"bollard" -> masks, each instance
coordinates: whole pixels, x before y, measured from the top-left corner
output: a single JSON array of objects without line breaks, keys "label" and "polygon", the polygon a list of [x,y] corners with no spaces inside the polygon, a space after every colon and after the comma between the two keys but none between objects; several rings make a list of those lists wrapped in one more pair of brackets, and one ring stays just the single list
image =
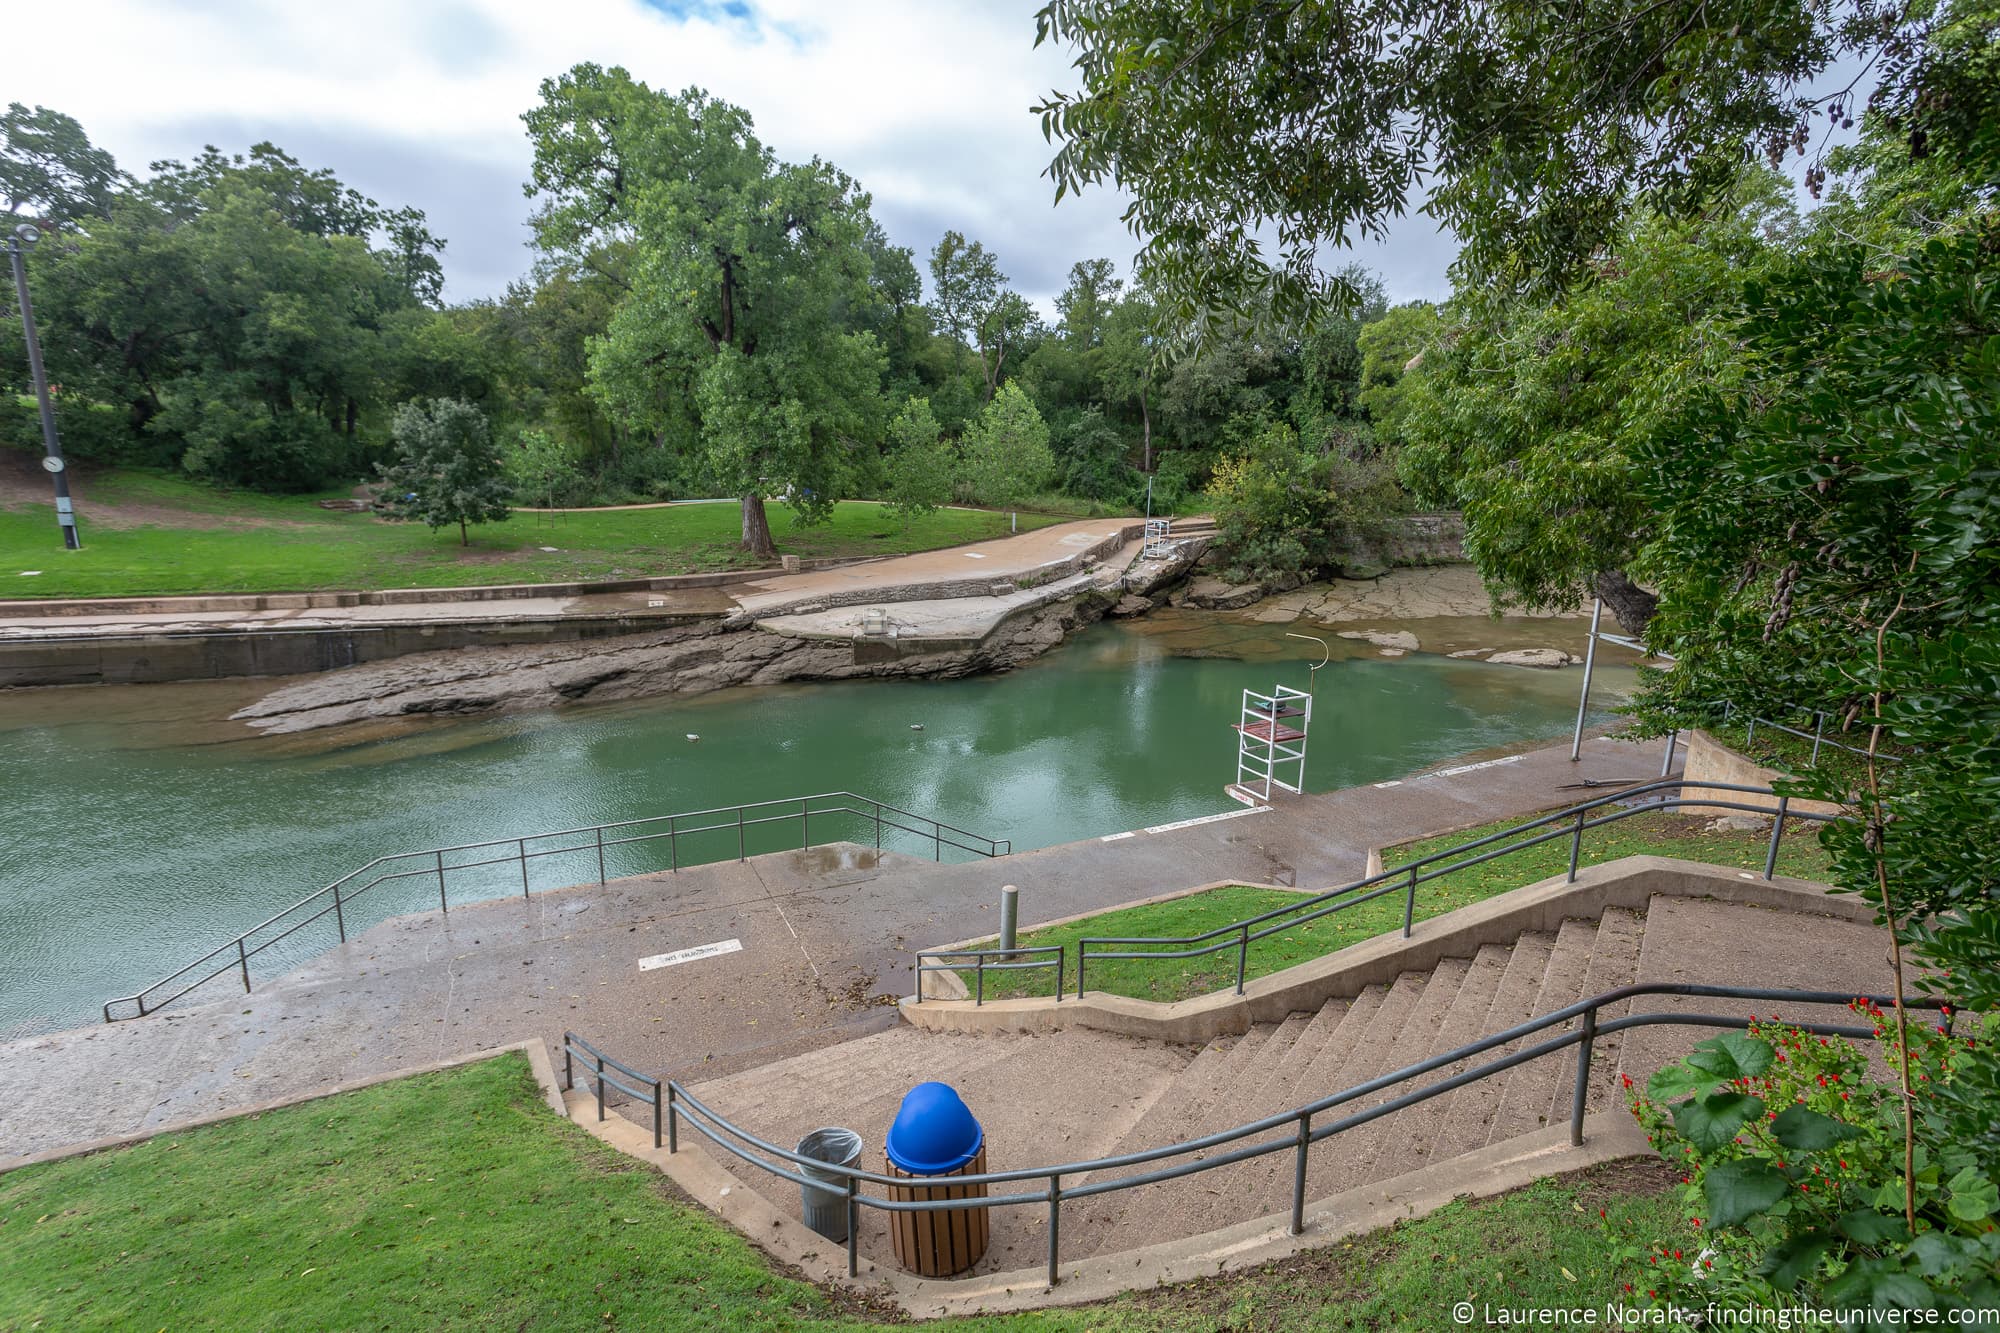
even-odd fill
[{"label": "bollard", "polygon": [[999,947],[1002,952],[1011,951],[1016,948],[1018,913],[1018,887],[1013,885],[1006,885],[1002,888]]}]

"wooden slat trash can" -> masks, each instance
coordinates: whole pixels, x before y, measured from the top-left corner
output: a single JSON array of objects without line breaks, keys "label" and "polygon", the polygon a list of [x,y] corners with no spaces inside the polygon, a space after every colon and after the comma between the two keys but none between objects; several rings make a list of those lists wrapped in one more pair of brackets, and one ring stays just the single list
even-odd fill
[{"label": "wooden slat trash can", "polygon": [[[888,1185],[889,1199],[911,1203],[986,1198],[985,1183],[968,1184],[954,1179],[984,1173],[987,1159],[983,1129],[955,1091],[944,1083],[921,1082],[907,1094],[885,1138],[885,1174],[924,1184]],[[907,1269],[927,1277],[945,1277],[966,1271],[982,1258],[988,1247],[990,1226],[989,1209],[979,1206],[918,1211],[888,1210],[895,1257]]]},{"label": "wooden slat trash can", "polygon": [[[893,1252],[902,1267],[926,1277],[948,1277],[968,1270],[984,1256],[990,1240],[990,1208],[976,1206],[925,1211],[889,1211]],[[887,1186],[889,1199],[897,1201],[934,1201],[986,1197],[985,1184],[952,1184],[952,1177],[982,1174],[986,1169],[986,1154],[983,1142],[973,1158],[955,1171],[941,1175],[919,1175],[906,1171],[885,1155],[886,1174],[928,1183]]]}]

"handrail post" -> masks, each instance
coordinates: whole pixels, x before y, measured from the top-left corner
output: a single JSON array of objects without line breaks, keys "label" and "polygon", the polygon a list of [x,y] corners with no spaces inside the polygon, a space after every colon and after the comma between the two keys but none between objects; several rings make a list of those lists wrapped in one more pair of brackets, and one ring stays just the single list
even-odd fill
[{"label": "handrail post", "polygon": [[1059,945],[1056,962],[1057,983],[1055,995],[1057,1004],[1061,1002],[1064,990],[1064,964],[1065,952]]},{"label": "handrail post", "polygon": [[1825,717],[1824,711],[1815,710],[1816,725],[1813,740],[1813,748],[1810,761],[1811,766],[1816,766],[1820,753]]},{"label": "handrail post", "polygon": [[440,907],[442,912],[448,915],[448,903],[446,894],[445,875],[445,870],[442,858],[442,849],[435,853],[436,871],[440,897]]},{"label": "handrail post", "polygon": [[1673,761],[1675,754],[1678,733],[1678,729],[1670,729],[1666,737],[1666,745],[1660,777],[1664,779],[1670,776]]},{"label": "handrail post", "polygon": [[677,1152],[677,1108],[675,1099],[676,1091],[675,1085],[668,1083],[666,1089],[667,1109],[666,1113],[667,1125],[667,1150],[670,1155]]},{"label": "handrail post", "polygon": [[338,932],[341,943],[346,943],[346,935],[344,925],[344,914],[339,881],[335,881],[332,887]]},{"label": "handrail post", "polygon": [[1047,1251],[1048,1285],[1052,1289],[1059,1284],[1060,1211],[1061,1199],[1060,1173],[1050,1175],[1048,1193],[1049,1209]]},{"label": "handrail post", "polygon": [[525,838],[517,839],[517,856],[519,860],[524,900],[529,899],[529,878],[525,850]]},{"label": "handrail post", "polygon": [[668,816],[671,865],[672,872],[678,873],[677,833],[677,819],[673,816]]},{"label": "handrail post", "polygon": [[1412,935],[1415,897],[1418,881],[1417,867],[1413,861],[1409,869],[1402,937],[1408,938]]},{"label": "handrail post", "polygon": [[606,884],[606,874],[604,856],[603,826],[598,826],[595,830],[596,853],[599,873],[600,887]]},{"label": "handrail post", "polygon": [[859,1182],[857,1177],[850,1175],[847,1179],[845,1206],[847,1238],[846,1242],[848,1277],[853,1278],[858,1276],[858,1208],[857,1199]]},{"label": "handrail post", "polygon": [[1084,980],[1085,952],[1083,940],[1079,939],[1077,947],[1078,955],[1078,962],[1076,972],[1076,977],[1078,988],[1077,995],[1080,1000],[1084,993]]},{"label": "handrail post", "polygon": [[1580,858],[1581,843],[1586,821],[1586,812],[1580,808],[1576,814],[1576,820],[1568,866],[1568,881],[1574,883],[1577,877]]},{"label": "handrail post", "polygon": [[1789,796],[1781,796],[1768,847],[1763,878],[1768,881],[1773,879],[1780,845],[1788,810]]},{"label": "handrail post", "polygon": [[652,1081],[653,1097],[653,1130],[654,1144],[656,1151],[662,1147],[662,1111],[661,1082],[656,1079]]},{"label": "handrail post", "polygon": [[934,820],[934,860],[941,864],[942,859],[941,850],[941,826]]},{"label": "handrail post", "polygon": [[975,966],[976,988],[975,1007],[983,1006],[983,968],[985,955],[983,951],[975,955]]},{"label": "handrail post", "polygon": [[239,952],[239,961],[242,978],[246,994],[250,993],[252,988],[247,966],[247,954],[243,937],[239,936],[237,941]]},{"label": "handrail post", "polygon": [[746,860],[745,848],[744,811],[740,804],[736,809],[737,825],[739,836],[739,863]]},{"label": "handrail post", "polygon": [[810,850],[809,822],[810,812],[808,799],[802,798],[801,803],[802,831],[802,850]]},{"label": "handrail post", "polygon": [[570,1034],[565,1032],[564,1049],[565,1068],[564,1073],[564,1090],[573,1092],[573,1052],[570,1043]]},{"label": "handrail post", "polygon": [[1304,1229],[1304,1210],[1310,1143],[1310,1111],[1300,1115],[1297,1131],[1292,1213],[1290,1230],[1292,1235],[1301,1235]]},{"label": "handrail post", "polygon": [[1584,1012],[1582,1035],[1579,1045],[1575,1084],[1572,1101],[1570,1142],[1573,1147],[1583,1145],[1583,1128],[1597,1025],[1598,1009],[1594,1006]]},{"label": "handrail post", "polygon": [[1247,970],[1247,956],[1249,940],[1249,931],[1247,923],[1240,926],[1239,961],[1235,991],[1238,996],[1245,994],[1245,982]]},{"label": "handrail post", "polygon": [[605,1118],[605,1102],[603,1073],[604,1065],[604,1059],[601,1054],[596,1057],[596,1090],[597,1118],[601,1123]]},{"label": "handrail post", "polygon": [[882,807],[880,801],[874,802],[875,834],[874,846],[877,851],[881,850],[882,840]]}]

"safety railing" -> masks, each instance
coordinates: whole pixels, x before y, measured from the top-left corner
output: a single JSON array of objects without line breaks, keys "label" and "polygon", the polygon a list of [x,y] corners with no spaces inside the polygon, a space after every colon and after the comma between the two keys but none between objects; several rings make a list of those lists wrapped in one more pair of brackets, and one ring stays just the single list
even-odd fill
[{"label": "safety railing", "polygon": [[[868,841],[882,849],[885,836],[901,833],[942,862],[947,848],[981,857],[1010,855],[1011,840],[996,840],[850,792],[836,792],[629,820],[379,857],[300,900],[135,994],[107,1000],[102,1008],[106,1022],[152,1013],[222,975],[236,971],[246,994],[253,989],[252,962],[316,923],[332,921],[331,943],[343,943],[362,926],[349,920],[357,900],[384,885],[405,882],[434,884],[436,895],[405,896],[393,910],[450,910],[453,880],[461,887],[460,903],[497,897],[495,867],[517,867],[520,896],[532,896],[531,863],[558,857],[581,857],[599,885],[607,883],[607,854],[628,847],[665,844],[664,866],[626,858],[619,875],[642,874],[796,847],[811,848],[817,841]],[[752,833],[768,826],[795,823],[799,835],[780,846],[752,846]],[[298,961],[292,949],[274,955],[287,966]],[[590,881],[566,877],[557,888]]]},{"label": "safety railing", "polygon": [[1235,993],[1244,994],[1252,943],[1348,909],[1399,893],[1403,896],[1402,936],[1412,933],[1419,885],[1552,841],[1569,838],[1568,880],[1576,880],[1585,831],[1633,817],[1676,809],[1706,809],[1774,815],[1769,807],[1709,798],[1654,797],[1687,785],[1705,792],[1725,791],[1778,797],[1763,873],[1772,879],[1788,819],[1829,823],[1844,816],[1790,810],[1790,799],[1766,788],[1710,781],[1686,783],[1681,778],[1638,785],[1534,818],[1506,830],[1471,841],[1302,900],[1195,935],[1164,937],[1084,937],[1078,940],[1075,973],[1078,996],[1084,994],[1088,961],[1180,961],[1235,950],[1237,957]]},{"label": "safety railing", "polygon": [[[1785,734],[1812,744],[1807,767],[1817,766],[1823,749],[1830,748],[1865,758],[1869,750],[1832,738],[1825,733],[1830,714],[1824,710],[1797,708],[1794,714],[1812,718],[1813,728],[1809,731],[1761,715],[1728,699],[1711,702],[1684,704],[1660,711],[1685,727],[1713,725],[1740,726],[1745,729],[1745,745],[1753,744],[1759,727]],[[1901,763],[1902,755],[1878,751],[1874,758],[1887,763]]]},{"label": "safety railing", "polygon": [[608,1056],[572,1032],[564,1031],[564,1090],[574,1090],[575,1060],[580,1056],[586,1063],[586,1073],[591,1076],[596,1098],[596,1118],[600,1123],[606,1119],[606,1086],[611,1086],[651,1109],[654,1148],[662,1147],[662,1112],[667,1100],[662,1094],[662,1081]]},{"label": "safety railing", "polygon": [[[919,951],[913,966],[915,977],[913,998],[922,999],[922,977],[927,973],[940,972],[961,973],[968,967],[965,962],[947,963],[934,960],[954,958],[972,960],[970,966],[975,978],[974,989],[975,1007],[983,1005],[984,980],[986,971],[1005,972],[1054,968],[1055,975],[1055,995],[1059,1004],[1064,992],[1064,948],[1059,945],[1014,948],[930,950]],[[988,959],[1013,959],[1029,955],[1031,961],[989,962]]]},{"label": "safety railing", "polygon": [[[829,1190],[829,1179],[845,1180],[848,1276],[858,1276],[858,1209],[865,1206],[895,1213],[1034,1205],[1046,1208],[1047,1285],[1058,1286],[1062,1208],[1066,1202],[1180,1178],[1275,1153],[1293,1153],[1290,1232],[1303,1234],[1311,1148],[1337,1135],[1528,1062],[1576,1047],[1575,1083],[1570,1106],[1570,1143],[1581,1146],[1597,1040],[1626,1030],[1657,1025],[1744,1029],[1753,1019],[1715,1014],[1654,1013],[1602,1018],[1602,1009],[1653,995],[1843,1006],[1857,999],[1885,1007],[1894,1001],[1886,996],[1666,983],[1631,985],[1611,990],[1304,1105],[1192,1140],[1128,1154],[950,1177],[956,1198],[912,1201],[863,1192],[862,1186],[908,1189],[909,1179],[812,1159],[759,1138],[727,1120],[675,1081],[666,1082],[666,1149],[676,1154],[682,1119],[723,1151],[779,1179]],[[1579,1025],[1481,1064],[1333,1120],[1325,1117],[1350,1103],[1574,1022]],[[1788,1025],[1819,1035],[1872,1040],[1872,1027],[1797,1021]],[[1032,1192],[985,1194],[987,1188],[1025,1183],[1041,1184]],[[1904,1000],[1906,1007],[1943,1010],[1944,1000]],[[787,1167],[809,1167],[823,1179],[815,1180]],[[1086,1175],[1091,1179],[1067,1186],[1062,1182]]]}]

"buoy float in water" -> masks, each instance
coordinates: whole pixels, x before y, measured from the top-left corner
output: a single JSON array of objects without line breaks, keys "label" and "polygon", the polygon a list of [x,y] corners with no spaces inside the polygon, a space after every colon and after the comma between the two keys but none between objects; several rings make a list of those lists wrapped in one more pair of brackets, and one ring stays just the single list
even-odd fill
[{"label": "buoy float in water", "polygon": [[915,724],[911,724],[910,729],[914,731],[920,731],[924,730],[924,725],[920,723]]},{"label": "buoy float in water", "polygon": [[698,734],[692,733],[687,733],[685,739],[689,742],[699,742],[701,738]]}]

